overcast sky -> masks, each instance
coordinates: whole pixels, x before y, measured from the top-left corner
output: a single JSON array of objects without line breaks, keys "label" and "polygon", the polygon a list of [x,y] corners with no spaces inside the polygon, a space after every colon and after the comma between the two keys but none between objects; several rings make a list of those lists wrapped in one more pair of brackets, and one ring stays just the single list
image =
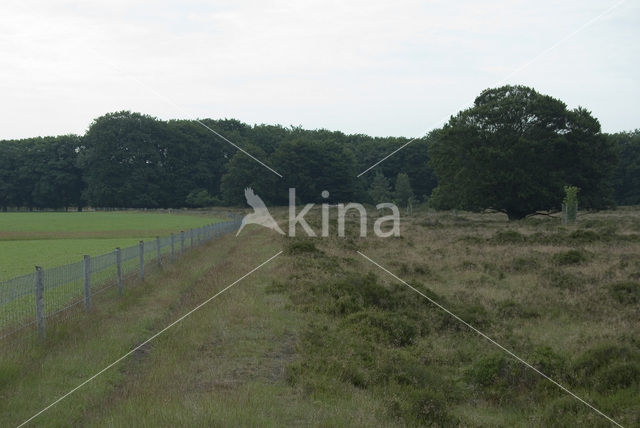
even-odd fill
[{"label": "overcast sky", "polygon": [[84,132],[95,117],[117,110],[139,111],[160,118],[236,118],[244,122],[291,125],[374,135],[416,137],[443,123],[452,114],[469,105],[481,90],[506,83],[527,85],[566,102],[570,108],[582,106],[592,111],[607,132],[640,128],[640,1],[627,0],[586,27],[593,20],[620,0],[533,1],[273,1],[131,1],[111,0],[103,2],[3,0],[0,6],[0,139]]}]

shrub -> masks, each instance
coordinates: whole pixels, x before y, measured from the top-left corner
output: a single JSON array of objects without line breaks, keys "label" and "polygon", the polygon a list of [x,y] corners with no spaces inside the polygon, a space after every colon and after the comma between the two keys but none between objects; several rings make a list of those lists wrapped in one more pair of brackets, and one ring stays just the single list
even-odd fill
[{"label": "shrub", "polygon": [[[519,392],[524,392],[528,397],[538,385],[546,385],[543,377],[520,362],[504,354],[494,354],[494,355],[477,360],[465,372],[464,377],[466,381],[480,390],[490,399],[499,402],[507,402],[517,398]],[[548,376],[558,378],[565,372],[566,362],[564,358],[548,347],[541,347],[536,349],[528,359],[529,363]]]},{"label": "shrub", "polygon": [[0,391],[7,385],[14,380],[20,377],[20,369],[19,365],[11,361],[0,361]]},{"label": "shrub", "polygon": [[497,312],[500,318],[505,318],[509,317],[512,318],[516,317],[523,318],[534,318],[539,317],[539,313],[532,309],[528,308],[521,304],[512,300],[507,300],[499,302],[496,306]]},{"label": "shrub", "polygon": [[[640,356],[638,352],[626,347],[608,344],[597,346],[586,351],[577,359],[573,366],[574,370],[574,375],[578,383],[585,385],[597,386],[600,382],[604,388],[610,387],[612,382],[614,385],[616,381],[606,382],[606,371],[619,364],[635,363]],[[616,376],[625,370],[633,371],[633,369],[625,369],[618,367],[614,369],[617,373],[613,372],[609,374]]]},{"label": "shrub", "polygon": [[367,372],[353,362],[350,362],[344,365],[339,375],[340,380],[350,383],[355,386],[359,388],[366,388],[369,383]]},{"label": "shrub", "polygon": [[568,235],[568,238],[573,241],[584,243],[590,243],[595,242],[601,239],[600,234],[594,231],[590,230],[579,229],[572,232]]},{"label": "shrub", "polygon": [[196,189],[189,193],[185,200],[188,205],[195,208],[204,207],[208,207],[221,204],[221,201],[217,198],[209,194],[209,192],[205,189],[199,188],[201,189]]},{"label": "shrub", "polygon": [[566,370],[566,365],[567,363],[564,357],[556,353],[548,346],[544,346],[535,349],[531,357],[529,362],[543,373],[557,380],[565,374]]},{"label": "shrub", "polygon": [[609,287],[611,295],[619,302],[623,304],[635,304],[640,302],[640,283],[632,281],[626,281],[624,282],[618,282],[613,284]]},{"label": "shrub", "polygon": [[[471,367],[466,370],[464,377],[466,381],[481,391],[489,399],[498,403],[511,402],[525,396],[530,400],[531,394],[545,380],[540,375],[518,361],[503,354],[496,354],[481,359],[473,363]],[[565,363],[563,359],[548,348],[539,348],[534,351],[530,363],[546,374],[551,373],[551,375],[561,373]]]},{"label": "shrub", "polygon": [[528,257],[517,257],[512,261],[511,265],[511,269],[516,272],[525,272],[537,269],[538,267],[538,263],[536,259]]},{"label": "shrub", "polygon": [[428,265],[424,264],[419,264],[414,266],[414,273],[420,275],[431,275],[432,273],[431,269]]},{"label": "shrub", "polygon": [[361,336],[367,339],[397,347],[407,346],[413,343],[418,333],[417,320],[411,320],[405,315],[387,311],[369,310],[350,315],[345,321],[348,324]]},{"label": "shrub", "polygon": [[638,384],[640,384],[640,365],[636,362],[616,362],[602,369],[595,378],[593,383],[598,391],[603,393],[625,388]]},{"label": "shrub", "polygon": [[285,252],[290,255],[302,254],[307,253],[318,253],[321,251],[316,248],[315,244],[312,240],[308,239],[300,239],[298,240],[294,239],[287,242],[285,248]]},{"label": "shrub", "polygon": [[541,273],[539,278],[542,285],[566,289],[578,289],[582,282],[581,278],[573,274],[554,269],[547,269]]},{"label": "shrub", "polygon": [[436,392],[429,389],[422,389],[412,393],[407,397],[408,407],[408,414],[414,422],[421,426],[432,426],[439,427],[458,426],[458,421],[447,413],[448,404],[444,398]]},{"label": "shrub", "polygon": [[585,251],[581,250],[572,249],[567,251],[558,253],[553,256],[553,260],[556,264],[561,266],[578,264],[584,262],[588,259],[587,255]]},{"label": "shrub", "polygon": [[479,236],[473,235],[466,235],[462,237],[461,236],[460,241],[469,244],[473,244],[480,245],[485,243],[486,241],[485,239]]},{"label": "shrub", "polygon": [[381,382],[385,383],[390,382],[394,382],[400,385],[410,385],[416,387],[436,387],[440,388],[445,383],[434,368],[425,364],[417,359],[415,356],[400,349],[394,349],[382,359],[378,369]]},{"label": "shrub", "polygon": [[507,229],[509,230],[501,230],[496,232],[491,239],[492,242],[500,244],[519,244],[525,242],[526,238],[523,234],[515,230]]},{"label": "shrub", "polygon": [[572,428],[577,426],[590,427],[601,427],[603,428],[612,426],[609,422],[583,404],[578,401],[573,397],[567,396],[563,396],[546,406],[542,420],[542,426],[550,426],[564,428]]}]

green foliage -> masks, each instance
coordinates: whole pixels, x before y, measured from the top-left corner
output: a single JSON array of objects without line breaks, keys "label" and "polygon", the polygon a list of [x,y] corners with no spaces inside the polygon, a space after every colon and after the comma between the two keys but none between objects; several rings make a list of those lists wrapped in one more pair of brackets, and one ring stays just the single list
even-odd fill
[{"label": "green foliage", "polygon": [[515,397],[513,393],[516,390],[525,385],[534,386],[538,379],[538,375],[533,375],[523,366],[518,362],[501,354],[497,354],[477,360],[465,373],[465,380],[476,387],[480,391],[493,401],[497,403],[507,403],[512,401]]},{"label": "green foliage", "polygon": [[[334,136],[315,136],[306,138],[296,137],[280,143],[270,160],[274,168],[284,175],[284,178],[276,181],[270,193],[271,200],[279,204],[285,204],[289,203],[288,188],[296,188],[296,197],[301,203],[318,202],[346,202],[354,200],[359,184],[356,180],[357,171],[355,157],[350,149]],[[329,191],[329,198],[325,199],[321,195],[324,190]]]},{"label": "green foliage", "polygon": [[601,208],[611,205],[610,188],[607,181],[616,162],[615,147],[600,133],[600,123],[584,109],[568,110],[563,102],[523,86],[504,86],[483,91],[476,99],[473,107],[460,112],[448,122],[429,146],[430,163],[438,179],[438,186],[431,199],[433,206],[440,208],[456,208],[479,210],[490,208],[504,212],[512,219],[520,219],[537,211],[559,209],[564,183],[573,183],[583,189],[583,205],[588,208]]},{"label": "green foliage", "polygon": [[611,294],[619,303],[632,305],[635,304],[640,303],[640,282],[634,281],[624,281],[622,282],[617,282],[610,285],[609,289]]},{"label": "green foliage", "polygon": [[83,146],[79,160],[84,172],[84,178],[87,184],[85,196],[90,205],[101,207],[168,207],[169,191],[163,184],[167,179],[165,168],[168,154],[166,128],[164,124],[149,116],[124,111],[106,115],[94,120],[83,140]]},{"label": "green foliage", "polygon": [[536,318],[541,315],[535,310],[512,300],[506,300],[498,303],[497,306],[497,312],[502,319],[506,317],[511,318]]},{"label": "green foliage", "polygon": [[563,204],[568,205],[566,206],[576,205],[577,207],[578,201],[578,197],[577,195],[580,189],[578,187],[574,186],[564,186],[564,189],[565,195],[563,199]]},{"label": "green foliage", "polygon": [[194,207],[209,207],[214,205],[218,205],[220,202],[218,199],[210,195],[206,189],[196,189],[188,194],[185,201],[189,206]]},{"label": "green foliage", "polygon": [[345,323],[349,325],[353,329],[355,333],[379,343],[383,343],[398,347],[406,346],[412,344],[418,333],[417,324],[415,319],[408,319],[406,315],[381,311],[373,309],[359,312],[349,316],[345,319]]},{"label": "green foliage", "polygon": [[545,286],[553,287],[563,289],[578,289],[583,282],[583,281],[580,277],[573,274],[556,269],[545,269],[540,276],[540,283]]},{"label": "green foliage", "polygon": [[568,265],[573,265],[582,263],[588,260],[588,254],[583,250],[574,249],[562,252],[553,255],[553,262],[561,266]]},{"label": "green foliage", "polygon": [[391,196],[390,185],[389,181],[381,172],[377,171],[372,182],[371,186],[369,190],[369,195],[375,204],[377,204],[391,201]]},{"label": "green foliage", "polygon": [[[518,219],[534,210],[558,208],[563,183],[574,183],[582,188],[582,203],[586,209],[612,205],[608,195],[613,185],[618,204],[640,203],[639,132],[620,133],[605,137],[599,133],[599,124],[586,110],[567,111],[561,102],[524,87],[506,87],[484,91],[477,99],[474,107],[457,115],[445,127],[409,144],[406,138],[378,138],[329,131],[267,125],[250,126],[233,119],[178,120],[162,121],[146,115],[125,111],[110,113],[95,119],[84,136],[64,136],[0,142],[0,209],[23,207],[31,209],[92,206],[103,207],[179,207],[193,205],[185,200],[194,189],[201,189],[231,205],[244,205],[243,189],[249,185],[269,204],[286,204],[288,187],[297,187],[299,202],[321,202],[320,191],[328,189],[332,203],[365,199],[379,172],[386,177],[408,176],[393,193],[382,191],[385,203],[393,196],[404,206],[413,194],[415,200],[429,201],[431,207],[445,209],[495,207]],[[251,158],[205,128],[202,124],[223,134],[227,139],[283,174],[285,178],[281,180]],[[404,145],[404,148],[357,180],[355,175]],[[605,179],[617,164],[613,180]],[[620,161],[616,164],[615,147],[620,152]],[[441,176],[438,188],[435,171]]]},{"label": "green foliage", "polygon": [[573,428],[577,426],[585,427],[604,428],[610,427],[611,423],[594,412],[582,403],[578,402],[574,397],[566,396],[562,396],[551,402],[545,410],[542,420],[543,426],[550,426],[562,428]]},{"label": "green foliage", "polygon": [[394,198],[400,206],[407,206],[414,198],[414,194],[410,183],[409,176],[405,173],[399,173],[396,178],[394,196]]},{"label": "green foliage", "polygon": [[515,230],[509,229],[504,230],[499,230],[495,233],[491,239],[492,242],[499,244],[520,244],[526,241],[526,237],[522,234]]},{"label": "green foliage", "polygon": [[410,417],[409,421],[416,423],[421,426],[448,427],[458,426],[459,423],[457,419],[451,416],[448,412],[446,400],[442,393],[428,389],[413,391],[407,398],[408,416]]},{"label": "green foliage", "polygon": [[635,385],[640,385],[640,363],[636,361],[632,362],[616,362],[606,367],[594,378],[594,382],[596,389],[600,392],[605,393],[631,387]]},{"label": "green foliage", "polygon": [[578,383],[585,386],[592,387],[601,392],[607,392],[627,388],[633,386],[640,386],[640,364],[638,363],[640,356],[640,352],[629,347],[610,344],[602,344],[587,350],[576,360],[573,366],[574,375]]},{"label": "green foliage", "polygon": [[286,242],[285,251],[287,254],[294,255],[308,253],[319,253],[320,251],[315,245],[311,239],[291,239]]},{"label": "green foliage", "polygon": [[578,229],[571,232],[568,237],[571,241],[582,243],[591,243],[599,241],[603,238],[599,233],[591,230]]},{"label": "green foliage", "polygon": [[619,155],[619,161],[612,178],[612,182],[614,190],[616,203],[620,205],[640,205],[640,128],[630,132],[623,132],[607,136],[608,138],[617,148]]},{"label": "green foliage", "polygon": [[9,360],[2,360],[0,363],[0,391],[4,390],[4,387],[20,377],[20,365],[13,361]]},{"label": "green foliage", "polygon": [[35,138],[13,141],[0,141],[0,209],[6,209],[10,207],[45,208],[54,208],[81,207],[85,204],[80,195],[84,186],[82,180],[82,170],[77,166],[78,152],[81,146],[81,138],[72,134],[58,137]]},{"label": "green foliage", "polygon": [[579,190],[579,188],[575,186],[564,186],[565,195],[562,206],[563,212],[563,224],[575,224],[577,217],[578,203],[578,199],[577,195]]},{"label": "green foliage", "polygon": [[516,257],[513,261],[511,265],[511,269],[517,272],[526,272],[534,270],[538,268],[539,264],[536,259],[529,257]]}]

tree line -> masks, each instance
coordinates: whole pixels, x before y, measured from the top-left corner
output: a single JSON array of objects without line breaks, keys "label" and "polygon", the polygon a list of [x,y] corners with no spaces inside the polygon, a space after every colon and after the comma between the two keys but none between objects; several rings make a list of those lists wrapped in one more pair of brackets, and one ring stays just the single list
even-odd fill
[{"label": "tree line", "polygon": [[[0,141],[0,205],[3,209],[21,207],[34,209],[76,207],[150,208],[189,207],[244,204],[244,187],[252,187],[265,202],[276,204],[288,204],[288,187],[296,187],[300,202],[327,201],[371,201],[368,190],[372,176],[357,178],[359,172],[409,140],[405,138],[380,138],[363,135],[347,135],[342,132],[267,125],[251,126],[233,119],[216,120],[204,119],[200,121],[281,174],[282,179],[195,121],[181,120],[162,121],[144,114],[122,111],[107,114],[94,120],[85,134]],[[379,167],[386,176],[393,177],[402,172],[413,178],[411,185],[417,195],[426,199],[436,184],[427,162],[426,141],[417,141]],[[331,192],[328,200],[321,197],[323,189]]]},{"label": "tree line", "polygon": [[[536,210],[557,208],[565,185],[579,186],[583,208],[604,208],[619,204],[640,204],[640,130],[609,135],[601,133],[598,121],[585,109],[567,110],[564,103],[526,87],[508,86],[484,91],[471,108],[456,114],[446,125],[413,142],[361,177],[356,175],[411,140],[399,137],[380,137],[275,125],[249,125],[233,119],[173,120],[165,121],[143,114],[126,111],[110,113],[93,120],[85,134],[0,141],[0,207],[4,210],[18,207],[32,209],[77,207],[132,208],[170,208],[244,204],[244,187],[251,187],[268,204],[288,204],[288,187],[295,187],[298,202],[378,202],[394,200],[402,204],[430,201],[435,208],[498,209],[517,219]],[[207,125],[282,175],[282,179],[204,127]],[[329,190],[330,198],[322,198],[321,191]]]}]

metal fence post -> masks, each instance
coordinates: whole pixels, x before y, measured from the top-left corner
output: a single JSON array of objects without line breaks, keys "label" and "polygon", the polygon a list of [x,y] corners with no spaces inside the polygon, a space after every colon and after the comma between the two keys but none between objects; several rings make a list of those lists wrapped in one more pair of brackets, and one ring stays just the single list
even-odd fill
[{"label": "metal fence post", "polygon": [[144,280],[144,242],[140,240],[138,245],[139,251],[139,272],[140,278]]},{"label": "metal fence post", "polygon": [[185,241],[185,232],[183,231],[180,232],[181,244],[181,254],[184,253]]},{"label": "metal fence post", "polygon": [[161,254],[160,237],[156,237],[156,247],[157,261],[158,267],[161,267],[162,265],[161,258]]},{"label": "metal fence post", "polygon": [[84,265],[84,286],[85,308],[88,313],[91,309],[91,290],[90,277],[91,273],[90,268],[90,255],[83,255]]},{"label": "metal fence post", "polygon": [[35,303],[36,317],[37,331],[40,338],[43,339],[45,338],[45,324],[44,301],[44,295],[43,272],[41,267],[36,266],[35,279],[34,283],[35,289]]},{"label": "metal fence post", "polygon": [[121,255],[121,250],[118,246],[115,250],[116,262],[117,282],[118,290],[118,294],[122,296],[123,288],[122,268]]},{"label": "metal fence post", "polygon": [[174,262],[175,248],[174,250],[175,244],[175,238],[174,233],[171,233],[170,238],[170,262],[172,263]]},{"label": "metal fence post", "polygon": [[193,229],[190,229],[189,233],[190,237],[190,248],[192,249],[194,245],[194,240]]}]

